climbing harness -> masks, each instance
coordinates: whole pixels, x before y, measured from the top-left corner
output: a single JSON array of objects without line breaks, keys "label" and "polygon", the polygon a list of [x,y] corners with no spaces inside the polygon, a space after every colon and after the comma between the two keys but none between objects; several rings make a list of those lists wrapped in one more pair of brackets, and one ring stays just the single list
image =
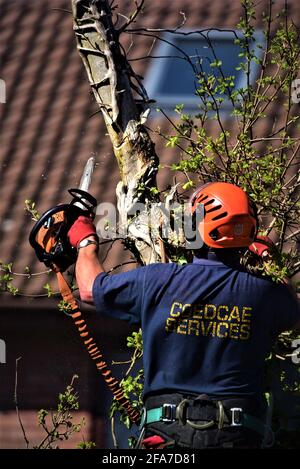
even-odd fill
[{"label": "climbing harness", "polygon": [[172,423],[177,421],[181,425],[187,425],[197,430],[205,430],[214,426],[221,430],[224,426],[237,427],[243,427],[254,431],[264,437],[266,430],[264,423],[258,418],[244,412],[242,407],[235,407],[225,408],[223,401],[212,402],[211,406],[206,406],[202,407],[193,405],[189,399],[183,399],[177,405],[172,403],[165,403],[161,406],[150,409],[144,409],[141,421],[141,427],[148,424],[159,422]]}]

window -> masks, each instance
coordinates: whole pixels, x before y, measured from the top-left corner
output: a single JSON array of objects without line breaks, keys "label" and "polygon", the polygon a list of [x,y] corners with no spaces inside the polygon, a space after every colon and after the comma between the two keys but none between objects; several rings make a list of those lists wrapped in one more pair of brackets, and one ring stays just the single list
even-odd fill
[{"label": "window", "polygon": [[[216,77],[220,76],[220,68],[210,66],[217,60],[222,62],[221,68],[225,77],[234,76],[234,90],[246,86],[245,73],[241,70],[236,70],[244,59],[239,56],[241,49],[239,44],[235,44],[235,39],[243,37],[240,31],[211,31],[201,34],[186,30],[184,34],[165,33],[156,49],[146,77],[145,86],[150,98],[156,100],[156,106],[168,110],[173,110],[177,104],[184,104],[184,109],[190,112],[197,112],[200,101],[195,92],[198,86],[193,68],[185,58],[185,54],[189,57],[195,69],[206,74],[214,73]],[[251,46],[258,58],[262,56],[264,41],[264,34],[257,31],[254,36],[255,40]],[[260,67],[252,60],[250,80],[254,84]],[[232,109],[230,101],[225,99],[221,108],[228,111]]]}]

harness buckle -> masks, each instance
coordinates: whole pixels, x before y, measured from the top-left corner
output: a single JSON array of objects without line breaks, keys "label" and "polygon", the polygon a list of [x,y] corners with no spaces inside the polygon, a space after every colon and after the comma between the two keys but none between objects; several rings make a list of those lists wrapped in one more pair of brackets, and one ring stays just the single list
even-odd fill
[{"label": "harness buckle", "polygon": [[234,426],[237,427],[243,426],[243,409],[241,408],[230,408],[231,416],[231,422],[230,426]]},{"label": "harness buckle", "polygon": [[162,412],[161,421],[166,422],[174,422],[176,419],[176,406],[175,404],[171,404],[165,403],[162,407]]},{"label": "harness buckle", "polygon": [[140,431],[142,430],[146,422],[147,411],[145,407],[143,407],[141,412],[141,416],[139,425],[138,427]]}]

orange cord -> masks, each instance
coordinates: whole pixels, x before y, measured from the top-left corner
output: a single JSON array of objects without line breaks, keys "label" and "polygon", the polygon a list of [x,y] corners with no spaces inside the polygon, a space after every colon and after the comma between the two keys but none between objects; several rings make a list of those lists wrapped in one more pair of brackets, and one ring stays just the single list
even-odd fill
[{"label": "orange cord", "polygon": [[72,312],[71,316],[76,326],[80,336],[90,356],[95,362],[97,369],[102,375],[106,384],[109,388],[120,405],[127,413],[132,423],[138,424],[140,420],[140,415],[138,411],[133,408],[128,398],[125,397],[124,392],[120,385],[118,380],[112,376],[112,372],[109,368],[100,350],[93,337],[91,336],[86,323],[79,308],[78,303],[73,294],[67,282],[60,271],[56,271],[57,279],[60,291],[63,298],[72,308]]}]

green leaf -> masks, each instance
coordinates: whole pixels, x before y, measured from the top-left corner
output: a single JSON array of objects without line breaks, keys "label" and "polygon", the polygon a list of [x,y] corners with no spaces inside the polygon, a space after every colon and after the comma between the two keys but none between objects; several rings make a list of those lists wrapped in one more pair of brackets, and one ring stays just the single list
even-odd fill
[{"label": "green leaf", "polygon": [[187,182],[182,186],[184,190],[187,190],[193,188],[195,186],[194,182],[190,180],[190,181]]}]

